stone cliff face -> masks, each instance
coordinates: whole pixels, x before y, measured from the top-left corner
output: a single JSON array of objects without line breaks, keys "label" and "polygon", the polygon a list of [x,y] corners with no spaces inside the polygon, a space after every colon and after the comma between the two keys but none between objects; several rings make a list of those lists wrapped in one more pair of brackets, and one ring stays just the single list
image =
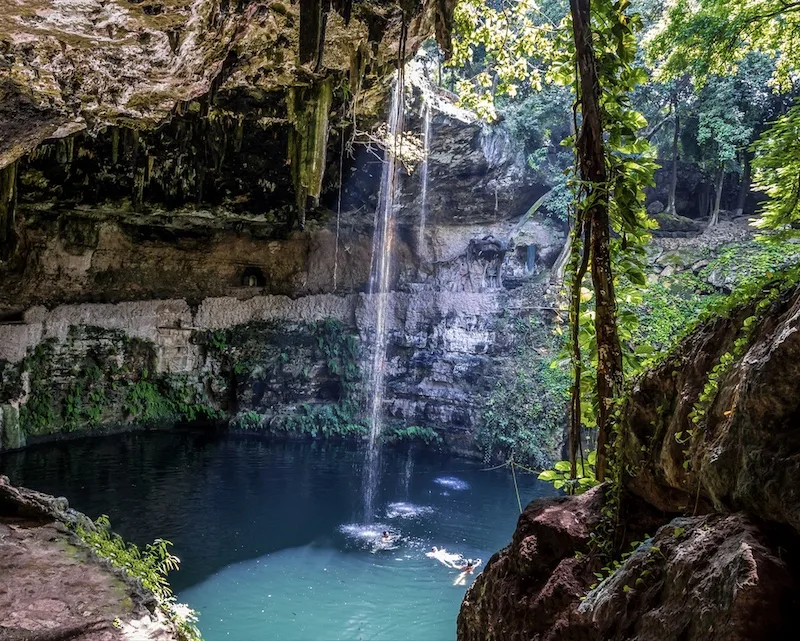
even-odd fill
[{"label": "stone cliff face", "polygon": [[[609,577],[599,569],[602,563],[586,553],[603,517],[600,505],[605,485],[582,496],[532,503],[520,518],[512,543],[493,557],[465,597],[459,620],[459,639],[720,639],[754,640],[794,634],[800,561],[795,553],[800,536],[800,512],[794,480],[798,462],[798,399],[797,394],[798,310],[800,289],[777,281],[724,316],[700,326],[661,365],[644,375],[633,390],[624,412],[623,466],[627,474],[615,543],[619,553],[632,550]],[[605,578],[596,585],[595,571]]]},{"label": "stone cliff face", "polygon": [[[369,285],[374,218],[384,154],[380,127],[394,70],[433,35],[447,55],[454,1],[267,2],[205,0],[135,3],[62,1],[10,5],[0,18],[0,273],[0,448],[19,447],[39,439],[153,423],[212,419],[249,428],[347,435],[358,431],[365,394],[361,364],[373,343]],[[517,339],[508,323],[532,315],[526,292],[542,293],[546,273],[563,244],[563,231],[541,220],[512,224],[538,197],[522,156],[502,130],[485,128],[413,68],[405,97],[408,139],[421,149],[425,114],[429,117],[427,221],[422,231],[421,163],[412,163],[400,179],[388,349],[389,371],[386,413],[397,425],[434,427],[458,450],[472,451],[484,401],[513,358]]]},{"label": "stone cliff face", "polygon": [[390,75],[399,62],[410,59],[425,39],[434,34],[443,50],[449,52],[453,4],[451,0],[402,3],[365,0],[274,2],[208,0],[134,3],[66,0],[55,5],[46,2],[10,3],[0,19],[3,60],[0,66],[0,238],[4,262],[15,258],[20,240],[16,202],[72,204],[102,209],[209,209],[221,214],[264,216],[281,229],[305,224],[307,211],[317,209],[324,187],[329,154],[338,158],[328,132],[336,129],[340,140],[347,125],[369,128],[381,117]]},{"label": "stone cliff face", "polygon": [[[124,158],[133,153],[121,133],[108,144],[84,134],[44,144],[17,167],[17,245],[6,264],[0,302],[0,348],[2,424],[0,447],[10,448],[68,433],[96,432],[142,424],[208,419],[271,432],[357,434],[366,398],[362,367],[371,349],[374,300],[367,294],[372,256],[372,227],[382,162],[364,149],[342,164],[341,212],[338,187],[333,194],[332,211],[321,206],[302,230],[287,231],[283,222],[268,214],[248,213],[254,201],[243,198],[239,213],[170,201],[154,205],[155,182],[146,182],[139,208],[117,182],[127,170],[115,173],[85,162],[97,152]],[[420,165],[401,179],[390,310],[386,414],[392,425],[434,428],[452,449],[474,454],[485,401],[514,361],[518,336],[508,328],[539,313],[531,308],[545,293],[548,271],[564,243],[560,227],[537,219],[513,222],[537,197],[536,186],[529,183],[523,159],[501,129],[488,129],[438,96],[431,112],[427,225],[421,231]],[[408,130],[420,136],[423,98],[418,87],[408,93]],[[231,147],[231,162],[242,163],[250,156]],[[292,187],[272,186],[279,199]],[[253,152],[259,163],[271,164],[268,156]]]}]

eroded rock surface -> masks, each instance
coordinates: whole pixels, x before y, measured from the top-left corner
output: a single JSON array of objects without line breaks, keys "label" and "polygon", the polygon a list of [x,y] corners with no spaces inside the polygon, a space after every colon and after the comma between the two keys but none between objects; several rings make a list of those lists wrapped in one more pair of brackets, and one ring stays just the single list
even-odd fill
[{"label": "eroded rock surface", "polygon": [[65,639],[84,641],[170,641],[178,638],[177,633],[156,610],[155,599],[136,582],[102,561],[68,529],[67,524],[78,522],[91,526],[86,517],[69,508],[66,500],[11,486],[7,477],[0,475],[0,615],[0,641],[51,641]]},{"label": "eroded rock surface", "polygon": [[[700,505],[719,510],[744,510],[765,520],[787,523],[800,532],[800,498],[794,480],[800,470],[800,421],[800,399],[795,388],[800,375],[800,290],[792,287],[778,295],[761,316],[754,303],[704,325],[684,341],[669,359],[639,380],[629,403],[630,428],[627,432],[626,450],[630,463],[641,470],[629,483],[631,490],[662,509],[675,511],[700,499]],[[701,421],[695,424],[690,417],[712,371],[726,354],[736,354],[736,340],[744,340],[746,347],[720,375],[717,392]],[[688,430],[697,430],[687,442],[689,437]],[[747,330],[755,320],[754,332]],[[757,312],[759,317],[747,322]]]},{"label": "eroded rock surface", "polygon": [[[653,537],[642,542],[615,573],[593,589],[599,569],[596,560],[584,555],[590,537],[600,520],[601,494],[596,489],[582,496],[532,502],[521,516],[510,545],[492,557],[465,597],[458,620],[458,640],[595,641],[754,641],[792,634],[798,598],[796,536],[768,527],[765,531],[742,513],[675,518],[658,529]],[[640,521],[628,521],[633,528],[626,537],[656,522],[657,512],[639,512]]]}]

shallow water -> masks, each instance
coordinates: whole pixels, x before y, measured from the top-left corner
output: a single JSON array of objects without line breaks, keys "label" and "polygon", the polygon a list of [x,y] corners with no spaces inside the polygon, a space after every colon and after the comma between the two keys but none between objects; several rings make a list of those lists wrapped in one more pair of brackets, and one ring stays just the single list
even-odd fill
[{"label": "shallow water", "polygon": [[[350,445],[323,443],[274,443],[232,436],[211,436],[188,433],[139,433],[37,447],[0,457],[0,470],[18,484],[69,498],[72,506],[94,517],[108,513],[117,532],[141,545],[159,537],[172,541],[183,568],[170,577],[179,598],[200,611],[200,627],[207,641],[378,639],[382,640],[445,641],[455,639],[455,621],[466,587],[453,585],[458,573],[424,555],[434,545],[483,561],[509,541],[518,513],[513,481],[505,469],[486,472],[473,462],[422,452],[385,452],[376,501],[376,523],[366,528],[362,522],[362,451]],[[523,504],[534,497],[553,494],[552,487],[529,477],[518,478]],[[381,544],[382,530],[390,530],[393,542]]]}]

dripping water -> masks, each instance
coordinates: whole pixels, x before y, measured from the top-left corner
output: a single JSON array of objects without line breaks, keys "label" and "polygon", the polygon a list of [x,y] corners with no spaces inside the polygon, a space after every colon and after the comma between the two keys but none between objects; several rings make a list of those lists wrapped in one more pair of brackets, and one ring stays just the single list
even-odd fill
[{"label": "dripping water", "polygon": [[388,123],[388,142],[382,172],[378,208],[376,212],[372,251],[372,265],[369,291],[371,304],[374,310],[374,336],[369,373],[370,432],[366,461],[366,470],[364,488],[364,501],[365,517],[368,523],[374,516],[374,502],[380,467],[380,441],[382,426],[382,409],[384,399],[387,350],[387,323],[392,252],[395,228],[394,207],[399,168],[398,159],[403,129],[403,110],[404,84],[402,72],[396,72],[393,84],[392,99]]},{"label": "dripping water", "polygon": [[423,257],[425,249],[425,230],[427,211],[427,199],[428,181],[429,165],[428,160],[430,145],[430,130],[431,108],[429,103],[425,101],[423,112],[423,157],[421,171],[421,204],[420,223],[417,252],[418,256]]}]

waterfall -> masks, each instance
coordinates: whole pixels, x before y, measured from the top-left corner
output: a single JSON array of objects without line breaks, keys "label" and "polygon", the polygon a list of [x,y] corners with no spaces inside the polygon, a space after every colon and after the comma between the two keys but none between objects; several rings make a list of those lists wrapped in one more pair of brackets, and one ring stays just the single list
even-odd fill
[{"label": "waterfall", "polygon": [[368,387],[370,410],[370,427],[368,448],[365,462],[364,505],[366,522],[374,518],[374,502],[379,476],[383,402],[384,398],[387,349],[387,321],[390,291],[391,262],[395,227],[394,206],[399,167],[398,162],[403,131],[404,84],[402,72],[396,72],[393,84],[392,99],[388,122],[387,148],[383,164],[378,207],[375,216],[375,228],[373,238],[371,271],[369,288],[370,300],[374,310],[374,339],[369,367]]},{"label": "waterfall", "polygon": [[420,222],[417,253],[419,257],[423,257],[425,250],[425,230],[427,210],[427,201],[428,179],[429,166],[428,159],[430,144],[430,129],[431,109],[430,104],[426,101],[424,105],[423,114],[423,157],[421,171],[421,205]]}]

